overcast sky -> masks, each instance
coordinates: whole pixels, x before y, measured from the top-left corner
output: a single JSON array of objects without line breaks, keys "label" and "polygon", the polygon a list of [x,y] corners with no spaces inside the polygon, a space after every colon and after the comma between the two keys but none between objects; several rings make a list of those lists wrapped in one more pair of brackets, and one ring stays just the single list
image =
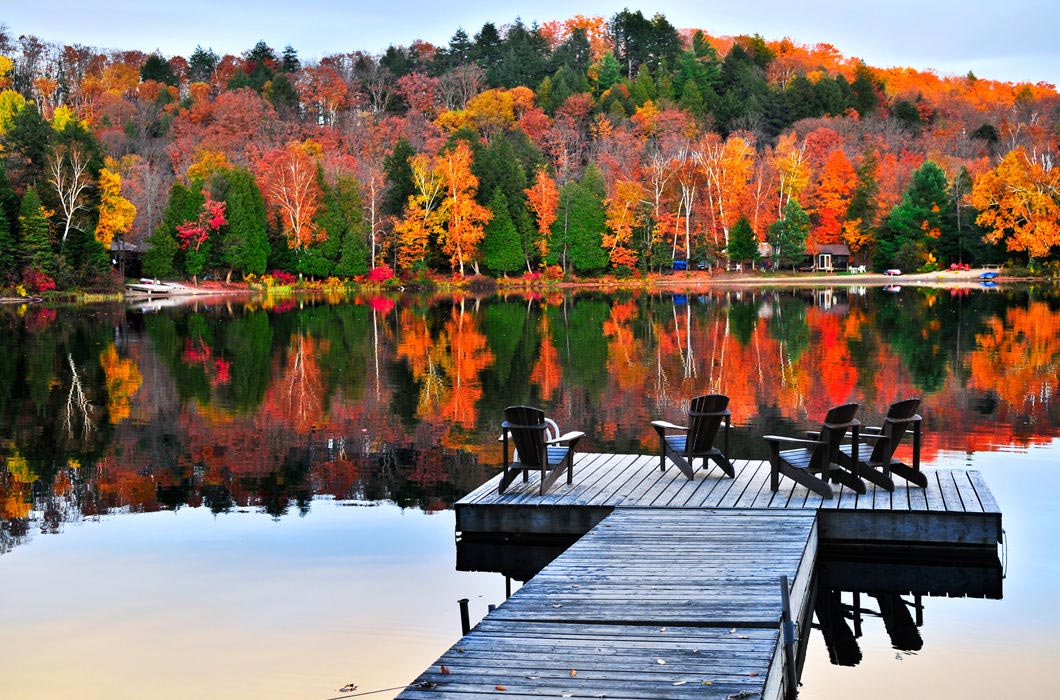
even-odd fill
[{"label": "overcast sky", "polygon": [[1007,2],[972,0],[890,0],[869,6],[849,0],[818,0],[810,4],[781,0],[665,0],[651,4],[597,0],[512,0],[501,2],[382,0],[371,2],[352,0],[187,0],[172,2],[143,0],[19,0],[0,10],[0,24],[6,24],[11,35],[32,34],[56,44],[77,43],[100,48],[135,49],[187,56],[199,45],[221,54],[241,54],[261,39],[278,51],[292,45],[305,62],[330,54],[358,50],[379,53],[391,44],[406,45],[418,38],[443,46],[460,26],[472,37],[487,20],[500,26],[520,17],[527,25],[580,14],[609,17],[626,6],[649,17],[660,11],[677,28],[698,28],[717,36],[758,33],[768,40],[789,37],[800,44],[830,43],[846,56],[858,57],[875,67],[907,66],[935,70],[943,75],[963,75],[971,71],[981,78],[1060,84],[1060,3],[1055,0],[1011,0]]}]

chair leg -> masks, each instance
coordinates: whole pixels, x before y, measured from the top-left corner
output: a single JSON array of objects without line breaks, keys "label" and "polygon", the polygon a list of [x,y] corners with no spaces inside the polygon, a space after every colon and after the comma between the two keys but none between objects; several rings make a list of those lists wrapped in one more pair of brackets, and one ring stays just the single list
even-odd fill
[{"label": "chair leg", "polygon": [[922,488],[927,488],[927,478],[924,473],[900,462],[892,462],[890,465],[891,472]]},{"label": "chair leg", "polygon": [[834,493],[830,485],[825,481],[812,475],[804,469],[800,468],[790,467],[781,463],[779,466],[782,473],[826,499],[833,499]]},{"label": "chair leg", "polygon": [[893,493],[895,486],[893,480],[886,474],[882,471],[874,468],[870,465],[863,462],[858,462],[856,466],[856,475],[861,478],[871,482],[888,491]]},{"label": "chair leg", "polygon": [[[690,480],[694,480],[694,475],[693,468],[689,461],[682,455],[677,452],[666,443],[664,447],[665,454],[681,471]],[[662,468],[665,470],[665,460]]]},{"label": "chair leg", "polygon": [[864,482],[853,473],[838,465],[833,464],[828,467],[829,476],[833,481],[844,484],[859,494],[865,494],[867,490]]},{"label": "chair leg", "polygon": [[[719,452],[716,454],[709,455],[709,459],[712,459],[722,470],[725,474],[731,478],[735,478],[735,470],[729,459],[722,453]],[[706,463],[706,458],[704,458],[704,463]]]}]

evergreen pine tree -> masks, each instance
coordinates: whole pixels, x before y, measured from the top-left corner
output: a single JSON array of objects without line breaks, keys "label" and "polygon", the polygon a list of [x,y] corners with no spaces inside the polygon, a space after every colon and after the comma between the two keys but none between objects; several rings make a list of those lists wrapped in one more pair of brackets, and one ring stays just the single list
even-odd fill
[{"label": "evergreen pine tree", "polygon": [[768,229],[767,238],[773,250],[773,258],[779,267],[795,266],[805,258],[806,252],[805,244],[810,230],[810,218],[798,201],[793,198],[787,202],[782,218],[773,223]]},{"label": "evergreen pine tree", "polygon": [[255,178],[247,169],[237,168],[225,172],[226,188],[222,195],[226,205],[226,216],[228,223],[224,232],[219,238],[217,246],[221,264],[228,268],[228,276],[237,271],[244,277],[248,274],[261,275],[266,271],[269,249],[265,204]]},{"label": "evergreen pine tree", "polygon": [[44,213],[40,198],[35,188],[29,187],[22,199],[19,214],[19,225],[22,235],[22,269],[38,271],[52,277],[56,274],[56,260],[49,234],[49,223]]},{"label": "evergreen pine tree", "polygon": [[201,183],[194,181],[189,189],[178,180],[174,182],[170,190],[168,202],[161,221],[148,239],[143,265],[145,274],[157,278],[172,276],[178,269],[177,265],[183,261],[177,236],[177,227],[187,222],[197,220],[205,200],[201,190]]},{"label": "evergreen pine tree", "polygon": [[351,176],[338,177],[334,190],[335,197],[345,223],[339,258],[333,271],[334,274],[344,277],[363,276],[369,272],[369,251],[367,243],[368,224],[365,219],[359,182]]},{"label": "evergreen pine tree", "polygon": [[505,275],[520,269],[524,261],[524,257],[518,233],[509,213],[508,201],[500,188],[495,188],[493,196],[490,201],[489,208],[493,213],[493,217],[485,228],[482,250],[486,267],[493,272],[499,272]]},{"label": "evergreen pine tree", "polygon": [[952,232],[946,231],[953,223],[946,218],[944,211],[949,208],[949,183],[942,169],[934,161],[925,161],[913,174],[910,183],[899,204],[893,209],[888,217],[885,230],[881,231],[873,261],[876,270],[895,267],[908,271],[918,270],[926,265],[930,267],[936,266],[940,261],[928,257],[934,257],[937,240],[944,237],[948,239]]},{"label": "evergreen pine tree", "polygon": [[381,206],[382,214],[397,218],[402,216],[409,197],[416,193],[412,178],[412,169],[410,160],[415,153],[414,149],[406,138],[402,137],[395,144],[390,154],[384,161],[384,171],[386,179],[387,187]]},{"label": "evergreen pine tree", "polygon": [[761,258],[758,248],[758,241],[750,222],[745,216],[741,216],[731,229],[727,251],[727,256],[731,261],[757,263]]},{"label": "evergreen pine tree", "polygon": [[14,237],[12,233],[11,226],[3,207],[0,207],[0,284],[8,284],[13,280],[17,265],[17,250]]},{"label": "evergreen pine tree", "polygon": [[[568,242],[570,265],[578,272],[584,274],[593,274],[601,271],[606,267],[608,260],[607,252],[602,248],[602,233],[606,225],[605,192],[605,184],[603,176],[595,165],[589,164],[581,180],[573,184],[566,203],[566,211],[561,213],[557,223],[566,228],[565,235]],[[564,200],[561,196],[561,207]]]}]

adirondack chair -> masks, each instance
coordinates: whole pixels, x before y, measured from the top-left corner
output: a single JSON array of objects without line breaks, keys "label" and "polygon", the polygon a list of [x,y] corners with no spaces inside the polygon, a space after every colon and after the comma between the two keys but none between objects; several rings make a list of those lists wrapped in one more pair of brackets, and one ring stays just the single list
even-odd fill
[{"label": "adirondack chair", "polygon": [[[834,495],[829,481],[843,483],[861,494],[867,492],[864,482],[839,463],[841,443],[849,431],[852,436],[852,444],[857,450],[859,422],[854,418],[860,405],[853,403],[832,407],[827,413],[821,431],[807,432],[807,439],[770,435],[763,436],[770,450],[771,490],[775,492],[779,489],[779,480],[782,473],[827,499],[831,499]],[[798,446],[791,449],[781,450],[780,446],[786,443]],[[820,477],[813,475],[819,473]]]},{"label": "adirondack chair", "polygon": [[[921,487],[927,487],[927,477],[920,470],[921,416],[916,413],[920,403],[919,397],[893,403],[889,408],[882,427],[862,427],[859,437],[865,441],[856,448],[852,445],[845,445],[840,448],[840,462],[860,477],[892,492],[896,488],[890,474],[896,474]],[[894,457],[894,452],[907,432],[911,432],[913,440],[912,467]]]},{"label": "adirondack chair", "polygon": [[[718,393],[693,397],[688,414],[688,427],[659,420],[651,422],[660,439],[660,468],[665,471],[667,458],[673,461],[689,480],[693,479],[693,458],[702,457],[705,468],[708,460],[714,460],[729,477],[735,477],[734,468],[726,455],[728,451],[731,411],[727,409],[729,398]],[[725,453],[714,446],[715,439],[723,421]],[[680,431],[685,434],[667,435],[667,431]]]},{"label": "adirondack chair", "polygon": [[[575,430],[559,436],[549,436],[549,422],[541,409],[528,406],[510,406],[504,412],[505,420],[502,424],[502,437],[504,465],[498,493],[503,494],[521,472],[525,483],[531,469],[540,471],[540,495],[544,496],[565,469],[567,473],[567,485],[573,482],[573,458],[576,444],[585,434]],[[509,452],[512,441],[515,449]]]}]

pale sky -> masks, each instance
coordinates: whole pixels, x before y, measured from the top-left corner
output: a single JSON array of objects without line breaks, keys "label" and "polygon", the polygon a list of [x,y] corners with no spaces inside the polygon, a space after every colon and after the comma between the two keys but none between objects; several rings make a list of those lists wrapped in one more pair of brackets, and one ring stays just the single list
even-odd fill
[{"label": "pale sky", "polygon": [[971,71],[981,78],[1060,84],[1060,4],[1054,0],[1012,0],[1005,2],[974,0],[891,0],[870,6],[849,0],[818,0],[809,4],[783,0],[664,0],[651,4],[597,0],[511,0],[494,4],[462,0],[383,0],[371,3],[354,0],[182,0],[176,3],[135,0],[37,0],[7,3],[0,16],[12,37],[30,33],[52,43],[78,43],[104,49],[135,49],[188,56],[198,44],[219,54],[241,54],[261,39],[278,51],[292,45],[305,63],[329,54],[360,50],[379,54],[390,44],[407,45],[417,38],[443,46],[460,26],[472,37],[487,20],[500,27],[520,17],[526,25],[581,15],[609,17],[626,6],[649,17],[661,11],[676,28],[699,28],[718,37],[757,33],[770,40],[788,37],[801,44],[831,43],[844,55],[856,57],[875,67],[907,66],[934,70],[943,75],[963,75]]}]

